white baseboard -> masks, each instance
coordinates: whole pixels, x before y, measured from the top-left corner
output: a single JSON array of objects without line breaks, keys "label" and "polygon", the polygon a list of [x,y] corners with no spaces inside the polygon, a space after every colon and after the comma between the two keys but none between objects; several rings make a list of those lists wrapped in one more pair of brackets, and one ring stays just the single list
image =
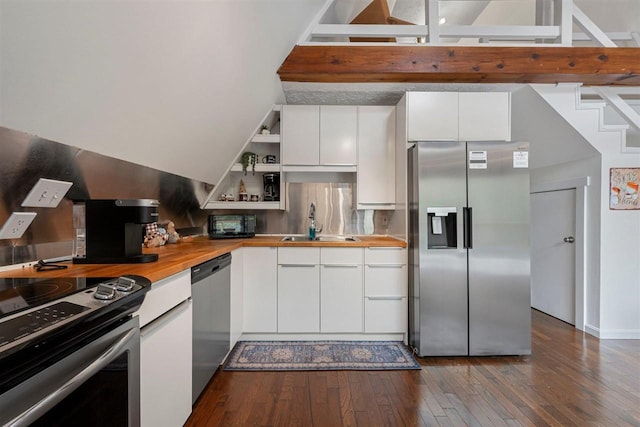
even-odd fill
[{"label": "white baseboard", "polygon": [[361,341],[402,341],[406,342],[405,338],[407,334],[397,334],[393,333],[387,334],[341,334],[337,333],[333,334],[323,333],[294,334],[288,333],[268,334],[270,333],[243,333],[239,339],[243,341],[257,341],[261,340],[276,341],[310,341],[333,340],[342,341],[346,340]]},{"label": "white baseboard", "polygon": [[586,324],[584,326],[584,332],[585,332],[597,338],[600,338],[600,329],[596,327]]},{"label": "white baseboard", "polygon": [[612,329],[608,330],[600,330],[600,339],[625,339],[640,340],[640,330],[628,329]]},{"label": "white baseboard", "polygon": [[585,325],[585,332],[586,332],[600,339],[627,339],[640,340],[640,330],[636,329],[602,329],[589,325]]}]

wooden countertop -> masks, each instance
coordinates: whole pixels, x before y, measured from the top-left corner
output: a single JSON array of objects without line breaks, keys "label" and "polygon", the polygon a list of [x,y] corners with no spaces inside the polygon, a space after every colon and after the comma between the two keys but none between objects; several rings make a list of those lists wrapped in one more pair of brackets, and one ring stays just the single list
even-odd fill
[{"label": "wooden countertop", "polygon": [[282,236],[258,236],[247,239],[237,239],[211,240],[204,236],[197,237],[192,240],[175,244],[170,244],[157,248],[144,249],[143,253],[156,253],[160,256],[157,262],[138,264],[74,264],[70,261],[57,263],[67,265],[67,269],[37,272],[33,267],[17,268],[0,272],[0,277],[116,277],[126,274],[130,274],[143,276],[154,282],[158,281],[206,261],[234,250],[241,247],[406,247],[406,242],[391,237],[381,236],[358,236],[360,242],[320,242],[316,241],[300,242],[281,242]]}]

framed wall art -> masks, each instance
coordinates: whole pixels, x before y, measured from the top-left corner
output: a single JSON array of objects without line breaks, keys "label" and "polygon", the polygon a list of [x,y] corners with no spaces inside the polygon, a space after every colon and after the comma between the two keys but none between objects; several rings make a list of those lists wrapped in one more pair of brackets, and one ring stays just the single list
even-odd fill
[{"label": "framed wall art", "polygon": [[610,210],[640,210],[640,196],[639,192],[640,180],[640,168],[610,168]]}]

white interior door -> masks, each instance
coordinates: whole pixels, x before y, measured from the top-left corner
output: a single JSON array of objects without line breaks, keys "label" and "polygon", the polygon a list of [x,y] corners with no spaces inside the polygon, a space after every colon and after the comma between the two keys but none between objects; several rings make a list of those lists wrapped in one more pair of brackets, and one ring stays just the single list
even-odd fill
[{"label": "white interior door", "polygon": [[531,303],[532,307],[571,324],[575,325],[575,220],[576,193],[575,189],[535,193],[531,195],[531,224],[532,228],[531,245],[532,249],[531,270]]}]

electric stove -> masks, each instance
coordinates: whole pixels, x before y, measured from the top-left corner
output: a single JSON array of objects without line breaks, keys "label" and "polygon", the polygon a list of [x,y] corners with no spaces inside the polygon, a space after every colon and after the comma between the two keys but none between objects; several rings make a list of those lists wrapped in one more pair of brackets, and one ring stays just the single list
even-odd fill
[{"label": "electric stove", "polygon": [[0,278],[0,360],[18,350],[54,334],[58,334],[73,328],[77,328],[100,317],[101,322],[108,322],[131,313],[139,307],[150,286],[150,280],[140,276],[127,275],[115,278],[90,278],[80,277],[58,278]]}]

